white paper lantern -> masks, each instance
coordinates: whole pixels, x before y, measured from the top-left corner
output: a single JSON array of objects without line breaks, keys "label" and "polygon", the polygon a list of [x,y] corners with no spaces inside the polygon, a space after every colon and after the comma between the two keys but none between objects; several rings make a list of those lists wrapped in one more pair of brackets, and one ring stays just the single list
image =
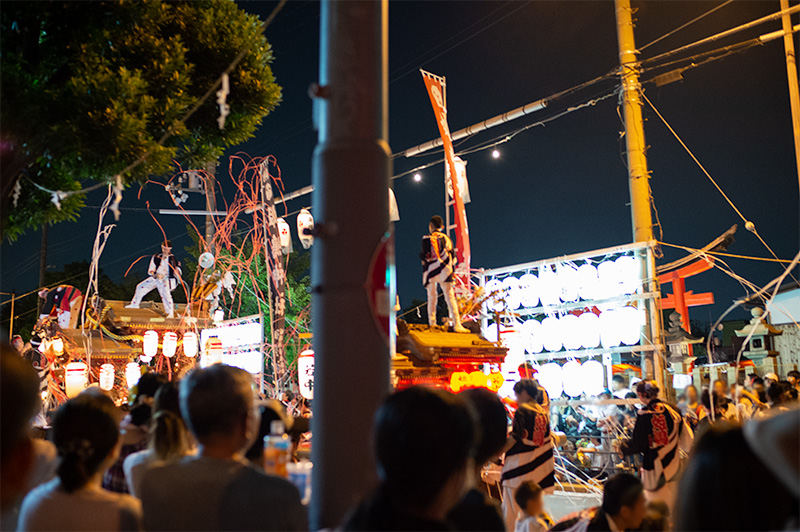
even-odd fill
[{"label": "white paper lantern", "polygon": [[309,249],[313,243],[314,239],[314,236],[310,234],[306,234],[306,230],[312,231],[314,227],[314,219],[310,212],[306,209],[302,209],[298,215],[297,220],[297,228],[300,241],[304,249]]},{"label": "white paper lantern", "polygon": [[580,279],[576,268],[569,264],[560,264],[558,268],[558,277],[561,288],[561,292],[560,297],[563,302],[573,302],[578,300],[580,288]]},{"label": "white paper lantern", "polygon": [[617,318],[617,311],[613,310],[606,310],[600,314],[599,320],[601,337],[601,343],[604,348],[609,348],[619,346],[621,342],[619,322]]},{"label": "white paper lantern", "polygon": [[534,354],[541,353],[544,347],[543,345],[542,326],[538,320],[530,319],[523,323],[522,328],[522,333],[526,340],[525,349],[528,353]]},{"label": "white paper lantern", "polygon": [[214,322],[220,322],[224,320],[224,310],[222,309],[216,309],[213,314],[213,318],[212,318]]},{"label": "white paper lantern", "polygon": [[177,348],[177,333],[170,331],[164,333],[162,347],[162,351],[165,357],[171,358],[175,355]]},{"label": "white paper lantern", "polygon": [[580,334],[582,347],[588,349],[596,348],[600,343],[600,326],[599,317],[592,312],[584,312],[578,317]]},{"label": "white paper lantern", "polygon": [[292,242],[290,228],[289,224],[285,220],[284,218],[279,218],[277,221],[277,227],[279,235],[280,240],[281,252],[285,255],[289,255],[292,251]]},{"label": "white paper lantern", "polygon": [[516,277],[510,276],[503,280],[503,284],[505,291],[505,299],[507,310],[513,310],[519,308],[521,301],[521,293],[519,281]]},{"label": "white paper lantern", "polygon": [[596,360],[588,360],[580,366],[580,378],[582,383],[583,391],[587,396],[596,396],[603,392],[605,388],[604,383],[604,368],[602,364]]},{"label": "white paper lantern", "polygon": [[57,356],[63,355],[64,351],[64,343],[62,337],[55,337],[50,345]]},{"label": "white paper lantern", "polygon": [[521,293],[522,294],[521,299],[522,306],[529,308],[536,307],[539,303],[539,281],[537,277],[530,273],[528,273],[521,276],[519,280],[519,284]]},{"label": "white paper lantern", "polygon": [[142,347],[144,355],[144,357],[149,357],[150,360],[157,354],[158,346],[158,333],[154,330],[149,330],[144,333],[143,338],[143,343]]},{"label": "white paper lantern", "polygon": [[204,252],[199,256],[198,261],[199,266],[204,269],[207,269],[213,266],[215,262],[215,258],[213,254],[209,252]]},{"label": "white paper lantern", "polygon": [[504,308],[502,301],[503,293],[504,286],[502,282],[496,279],[492,279],[485,283],[484,289],[486,297],[494,293],[496,295],[487,298],[485,304],[488,312],[501,312]]},{"label": "white paper lantern", "polygon": [[540,267],[539,276],[539,285],[540,299],[543,305],[551,306],[554,305],[559,305],[561,302],[561,288],[557,274],[547,265]]},{"label": "white paper lantern", "polygon": [[633,256],[623,256],[618,258],[615,262],[617,266],[622,293],[627,294],[631,294],[636,292],[640,285],[640,273],[641,269],[639,261]]},{"label": "white paper lantern", "polygon": [[562,367],[556,363],[552,362],[543,365],[539,368],[535,377],[537,381],[547,392],[551,400],[555,400],[561,396],[563,390]]},{"label": "white paper lantern", "polygon": [[620,282],[620,273],[618,265],[615,261],[607,261],[602,263],[597,267],[599,282],[599,295],[602,299],[615,297],[622,294],[622,286]]},{"label": "white paper lantern", "polygon": [[392,189],[390,188],[388,189],[389,199],[389,214],[391,222],[395,222],[400,220],[399,211],[397,204],[395,195]]},{"label": "white paper lantern", "polygon": [[128,389],[132,388],[137,385],[139,380],[141,376],[141,370],[139,364],[135,362],[130,362],[126,365],[125,370],[126,384]]},{"label": "white paper lantern", "polygon": [[300,392],[304,399],[313,400],[314,394],[314,366],[315,368],[314,352],[311,348],[306,350],[302,351],[298,357],[298,377]]},{"label": "white paper lantern", "polygon": [[570,350],[574,350],[581,349],[582,345],[582,341],[580,329],[580,325],[578,316],[571,314],[566,314],[559,319],[561,329],[562,341],[565,349]]},{"label": "white paper lantern", "polygon": [[580,266],[577,270],[579,293],[580,297],[585,300],[590,300],[595,299],[597,295],[599,282],[598,278],[597,267],[587,263]]},{"label": "white paper lantern", "polygon": [[571,397],[579,397],[583,391],[583,382],[581,376],[581,364],[575,359],[564,364],[562,368],[562,375],[564,392]]},{"label": "white paper lantern", "polygon": [[498,333],[497,324],[493,322],[489,322],[486,327],[482,332],[485,339],[490,342],[495,343],[498,341]]},{"label": "white paper lantern", "polygon": [[68,398],[73,398],[80,394],[86,387],[88,383],[88,368],[86,364],[82,362],[71,362],[65,366],[65,392]]},{"label": "white paper lantern", "polygon": [[209,337],[206,343],[206,345],[203,368],[214,364],[221,363],[224,350],[220,338],[216,337]]},{"label": "white paper lantern", "polygon": [[184,355],[190,358],[194,358],[197,354],[198,348],[198,341],[197,334],[192,331],[186,331],[183,336],[183,349]]},{"label": "white paper lantern", "polygon": [[642,322],[640,313],[638,309],[632,306],[626,306],[616,311],[620,341],[624,344],[630,346],[639,343],[641,335],[641,330]]},{"label": "white paper lantern", "polygon": [[562,340],[561,327],[558,319],[554,317],[547,317],[542,322],[542,337],[544,350],[552,352],[560,351],[562,347]]},{"label": "white paper lantern", "polygon": [[115,375],[115,369],[114,364],[106,363],[101,365],[100,369],[99,378],[99,385],[101,389],[108,391],[112,390],[114,385]]}]

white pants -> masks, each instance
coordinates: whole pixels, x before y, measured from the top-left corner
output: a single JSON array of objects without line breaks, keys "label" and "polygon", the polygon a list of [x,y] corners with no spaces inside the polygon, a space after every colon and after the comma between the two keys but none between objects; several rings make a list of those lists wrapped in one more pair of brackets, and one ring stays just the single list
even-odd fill
[{"label": "white pants", "polygon": [[507,531],[511,531],[515,530],[515,524],[520,511],[520,509],[515,500],[514,495],[517,486],[510,486],[506,481],[502,485],[502,506],[503,520]]},{"label": "white pants", "polygon": [[450,317],[453,320],[453,324],[456,328],[460,323],[460,316],[458,307],[452,282],[438,282],[431,278],[426,288],[428,296],[428,321],[431,326],[436,325],[436,314],[438,295],[438,285],[441,285],[449,311]]},{"label": "white pants", "polygon": [[137,285],[134,297],[130,305],[138,308],[144,296],[151,292],[154,288],[158,290],[163,303],[165,312],[168,316],[172,316],[174,310],[173,301],[169,287],[169,278],[160,279],[150,276]]}]

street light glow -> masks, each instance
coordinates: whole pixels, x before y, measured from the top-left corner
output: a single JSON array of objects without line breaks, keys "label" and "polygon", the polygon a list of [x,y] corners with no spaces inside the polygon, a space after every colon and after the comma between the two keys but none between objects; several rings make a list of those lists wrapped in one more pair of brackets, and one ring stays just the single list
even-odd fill
[{"label": "street light glow", "polygon": [[414,181],[416,182],[420,182],[422,178],[421,174],[419,173],[415,173],[413,176]]},{"label": "street light glow", "polygon": [[500,156],[500,152],[496,149],[492,151],[492,157],[496,159],[498,159]]}]

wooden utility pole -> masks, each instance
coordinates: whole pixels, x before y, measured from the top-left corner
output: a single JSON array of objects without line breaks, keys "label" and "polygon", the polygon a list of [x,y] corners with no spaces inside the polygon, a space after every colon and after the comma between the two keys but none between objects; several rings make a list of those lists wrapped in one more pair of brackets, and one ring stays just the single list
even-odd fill
[{"label": "wooden utility pole", "polygon": [[206,172],[204,183],[205,187],[206,205],[205,235],[206,251],[214,253],[213,246],[213,241],[215,234],[214,216],[213,214],[216,210],[216,201],[215,194],[216,180],[215,176],[217,161],[215,160],[207,163],[205,168]]},{"label": "wooden utility pole", "polygon": [[[784,42],[787,70],[793,132],[798,178],[798,182],[800,185],[800,89],[798,85],[798,73],[792,28],[791,15],[787,14],[782,16],[782,27],[784,34]],[[789,0],[780,0],[781,12],[789,9]]]},{"label": "wooden utility pole", "polygon": [[[314,213],[318,223],[311,261],[313,342],[315,354],[314,398],[313,493],[309,511],[311,530],[338,527],[348,510],[378,482],[370,437],[375,412],[389,392],[390,344],[377,325],[379,316],[373,315],[369,290],[374,261],[390,228],[388,197],[391,152],[388,143],[388,0],[349,1],[325,0],[321,1],[320,80],[312,89],[318,138],[312,164]],[[395,298],[389,293],[376,307],[377,314],[390,317]]]},{"label": "wooden utility pole", "polygon": [[[615,0],[617,29],[622,88],[623,110],[629,180],[629,185],[634,242],[646,242],[655,240],[651,207],[651,197],[642,112],[643,104],[639,77],[640,69],[634,37],[632,11],[629,0]],[[664,362],[665,358],[660,306],[657,300],[650,306],[650,317],[647,329],[648,336],[657,347],[656,351],[643,356],[643,375],[656,380],[661,390],[666,392]],[[648,292],[660,293],[660,288],[654,276],[646,274]],[[643,272],[655,272],[655,258],[651,252],[647,259],[651,263],[644,266]]]},{"label": "wooden utility pole", "polygon": [[[39,288],[40,290],[45,287],[45,279],[47,264],[47,244],[49,223],[45,222],[42,227],[42,238],[40,252],[39,279]],[[41,312],[44,300],[40,298],[37,298],[37,319]]]}]

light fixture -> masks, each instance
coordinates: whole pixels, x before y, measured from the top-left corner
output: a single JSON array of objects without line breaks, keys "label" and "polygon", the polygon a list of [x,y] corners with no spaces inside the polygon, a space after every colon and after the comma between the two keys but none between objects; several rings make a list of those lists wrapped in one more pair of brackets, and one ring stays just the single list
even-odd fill
[{"label": "light fixture", "polygon": [[562,369],[557,363],[552,362],[543,365],[539,368],[535,378],[540,385],[546,390],[551,400],[557,399],[561,396],[563,388]]},{"label": "light fixture", "polygon": [[642,317],[639,310],[635,307],[631,306],[625,306],[616,311],[617,316],[619,336],[622,343],[629,346],[639,344],[641,333]]},{"label": "light fixture", "polygon": [[183,349],[184,355],[190,358],[194,358],[197,354],[198,346],[197,334],[191,331],[186,331],[183,336]]},{"label": "light fixture", "polygon": [[535,319],[529,319],[523,323],[521,329],[526,341],[525,348],[530,354],[539,354],[544,348],[543,344],[542,327],[541,322]]},{"label": "light fixture", "polygon": [[539,300],[539,279],[534,275],[530,273],[526,273],[519,278],[519,285],[521,293],[521,300],[522,306],[530,308],[538,306]]},{"label": "light fixture", "polygon": [[65,366],[65,391],[68,398],[73,398],[80,394],[85,389],[88,382],[88,368],[86,364],[82,362],[71,362]]},{"label": "light fixture", "polygon": [[417,182],[421,182],[422,178],[421,174],[419,173],[415,173],[413,176],[414,181]]},{"label": "light fixture", "polygon": [[519,281],[516,277],[510,276],[503,280],[503,286],[505,290],[505,299],[507,310],[514,310],[520,307],[521,301],[521,294]]},{"label": "light fixture", "polygon": [[309,249],[313,243],[314,237],[311,233],[314,227],[314,219],[309,210],[304,208],[300,212],[297,217],[297,229],[300,242],[304,249]]},{"label": "light fixture", "polygon": [[547,317],[542,322],[542,334],[544,350],[552,352],[560,351],[562,346],[561,325],[557,317]]},{"label": "light fixture", "polygon": [[314,382],[314,370],[315,366],[314,351],[311,349],[306,349],[299,354],[298,359],[298,378],[301,396],[308,400],[313,400]]},{"label": "light fixture", "polygon": [[598,291],[598,273],[596,267],[588,263],[581,265],[577,270],[577,273],[580,297],[585,300],[590,300],[595,299]]},{"label": "light fixture", "polygon": [[604,368],[602,364],[596,360],[588,360],[580,366],[580,378],[583,390],[587,396],[596,396],[600,394],[604,391]]},{"label": "light fixture", "polygon": [[217,337],[212,337],[207,340],[205,353],[206,352],[207,361],[205,362],[204,367],[207,367],[213,364],[222,363],[223,348],[221,340]]},{"label": "light fixture", "polygon": [[64,343],[62,337],[57,337],[52,341],[51,346],[57,356],[63,355],[64,351]]},{"label": "light fixture", "polygon": [[557,274],[551,269],[549,265],[545,265],[540,268],[539,275],[539,294],[542,305],[549,306],[560,305],[561,287]]},{"label": "light fixture", "polygon": [[154,330],[149,330],[144,333],[143,337],[142,348],[144,354],[143,361],[146,356],[148,358],[147,362],[157,354],[158,346],[158,333]]},{"label": "light fixture", "polygon": [[135,362],[130,362],[126,365],[125,369],[126,385],[128,389],[132,388],[137,385],[139,380],[141,376],[141,370],[139,364]]},{"label": "light fixture", "polygon": [[[501,300],[503,296],[503,291],[504,287],[503,282],[496,279],[492,279],[485,283],[484,290],[486,296],[492,296],[492,297],[487,298],[485,303],[488,312],[499,312],[503,310],[503,304]],[[494,296],[491,295],[495,292]]]},{"label": "light fixture", "polygon": [[177,335],[174,331],[169,331],[164,333],[162,347],[162,351],[165,357],[171,358],[175,355],[177,347]]},{"label": "light fixture", "polygon": [[571,360],[564,364],[562,368],[562,376],[564,392],[571,397],[576,397],[580,396],[584,388],[581,376],[581,363],[575,360]]},{"label": "light fixture", "polygon": [[571,314],[566,314],[559,319],[563,344],[565,349],[570,350],[579,350],[582,346],[582,339],[579,331],[580,323],[578,316]]},{"label": "light fixture", "polygon": [[115,377],[115,369],[114,364],[106,363],[101,365],[100,369],[99,378],[99,385],[102,390],[109,391],[113,389]]},{"label": "light fixture", "polygon": [[224,320],[224,311],[221,309],[216,309],[213,315],[213,321],[216,322],[220,322]]},{"label": "light fixture", "polygon": [[499,150],[495,149],[492,152],[492,156],[494,159],[498,159],[500,157],[500,153]]},{"label": "light fixture", "polygon": [[631,294],[636,292],[640,284],[640,263],[634,256],[626,255],[618,258],[615,262],[617,266],[622,292],[626,294]]},{"label": "light fixture", "polygon": [[601,313],[599,319],[599,323],[601,334],[601,343],[604,348],[609,348],[619,346],[621,342],[618,316],[617,311],[611,310],[606,310]]},{"label": "light fixture", "polygon": [[578,317],[578,330],[580,335],[582,347],[588,349],[596,348],[600,343],[600,328],[599,317],[592,312],[585,312]]},{"label": "light fixture", "polygon": [[560,297],[563,302],[573,302],[577,301],[579,297],[580,285],[578,270],[570,264],[559,264],[557,267],[557,272],[559,283],[561,286],[561,293]]}]

